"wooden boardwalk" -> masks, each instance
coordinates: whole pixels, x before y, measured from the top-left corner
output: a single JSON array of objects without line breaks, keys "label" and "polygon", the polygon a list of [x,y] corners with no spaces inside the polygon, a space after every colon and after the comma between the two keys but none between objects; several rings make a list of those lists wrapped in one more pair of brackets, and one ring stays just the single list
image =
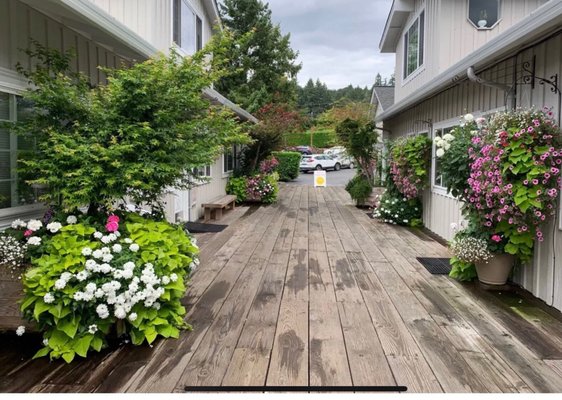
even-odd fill
[{"label": "wooden boardwalk", "polygon": [[448,257],[446,248],[421,233],[376,222],[354,207],[343,187],[314,188],[284,185],[279,203],[268,207],[253,208],[224,231],[205,241],[200,268],[196,272],[185,300],[194,331],[183,333],[178,340],[159,341],[153,348],[124,345],[72,364],[28,359],[37,347],[38,338],[31,335],[24,339],[9,335],[0,335],[0,392],[186,392],[192,386],[247,385],[356,385],[404,385],[411,392],[562,392],[562,319],[560,314],[527,297],[511,292],[494,293],[481,291],[475,284],[462,285],[445,276],[430,275],[415,257]]}]

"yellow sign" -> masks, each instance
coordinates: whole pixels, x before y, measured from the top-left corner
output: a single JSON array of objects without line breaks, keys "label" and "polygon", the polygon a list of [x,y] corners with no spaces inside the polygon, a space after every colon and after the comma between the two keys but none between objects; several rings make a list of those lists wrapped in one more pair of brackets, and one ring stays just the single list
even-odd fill
[{"label": "yellow sign", "polygon": [[316,171],[314,171],[314,187],[326,187],[327,180],[326,177],[326,171],[320,170]]}]

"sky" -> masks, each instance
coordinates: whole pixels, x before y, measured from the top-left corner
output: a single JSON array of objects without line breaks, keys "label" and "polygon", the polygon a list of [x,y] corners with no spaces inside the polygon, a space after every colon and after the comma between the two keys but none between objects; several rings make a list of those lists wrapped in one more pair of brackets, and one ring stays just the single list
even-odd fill
[{"label": "sky", "polygon": [[315,81],[317,77],[331,89],[336,89],[350,85],[371,87],[378,71],[383,77],[390,77],[394,70],[394,54],[380,54],[378,47],[392,0],[268,0],[274,23],[279,23],[283,33],[291,33],[291,47],[300,52],[298,61],[302,63],[302,68],[298,76],[299,85],[304,85],[310,77]]}]

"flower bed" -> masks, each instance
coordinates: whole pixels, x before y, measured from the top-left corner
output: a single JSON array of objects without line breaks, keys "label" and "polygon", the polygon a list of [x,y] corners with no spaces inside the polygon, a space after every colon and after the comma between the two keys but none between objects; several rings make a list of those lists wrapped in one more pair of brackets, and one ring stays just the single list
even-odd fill
[{"label": "flower bed", "polygon": [[277,199],[279,190],[278,182],[279,178],[277,172],[266,174],[258,174],[251,176],[233,177],[229,179],[226,189],[228,194],[236,195],[238,203],[247,202],[254,202],[268,204],[274,203]]},{"label": "flower bed", "polygon": [[[133,213],[123,213],[118,216],[112,213],[104,222],[85,216],[68,216],[66,225],[50,220],[46,225],[37,219],[27,222],[15,221],[9,234],[28,244],[31,266],[23,274],[23,300],[20,308],[28,321],[34,321],[38,329],[43,332],[43,347],[34,357],[48,356],[52,359],[61,358],[70,363],[76,355],[86,357],[89,351],[99,351],[106,346],[108,335],[129,338],[134,345],[153,342],[158,336],[177,338],[181,329],[190,328],[183,318],[186,312],[180,301],[184,294],[190,271],[196,266],[198,249],[194,242],[181,227],[145,218]],[[25,330],[23,326],[18,328],[17,333],[22,335]]]}]

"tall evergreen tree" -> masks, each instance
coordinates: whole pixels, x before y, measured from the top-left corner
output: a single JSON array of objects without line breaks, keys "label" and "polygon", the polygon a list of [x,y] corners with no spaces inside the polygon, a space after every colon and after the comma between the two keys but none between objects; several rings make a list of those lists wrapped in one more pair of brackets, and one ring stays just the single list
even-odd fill
[{"label": "tall evergreen tree", "polygon": [[240,39],[237,46],[231,49],[231,59],[229,67],[229,75],[221,80],[217,85],[217,89],[232,100],[251,112],[256,111],[265,105],[273,102],[293,104],[296,102],[297,92],[296,76],[302,66],[296,63],[298,53],[291,48],[290,41],[290,34],[283,35],[278,24],[274,25],[271,19],[271,12],[268,5],[259,0],[224,0],[220,7],[220,11],[224,26],[232,33],[235,39]]}]

